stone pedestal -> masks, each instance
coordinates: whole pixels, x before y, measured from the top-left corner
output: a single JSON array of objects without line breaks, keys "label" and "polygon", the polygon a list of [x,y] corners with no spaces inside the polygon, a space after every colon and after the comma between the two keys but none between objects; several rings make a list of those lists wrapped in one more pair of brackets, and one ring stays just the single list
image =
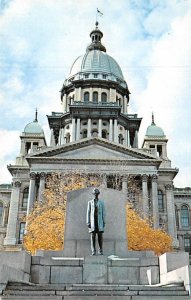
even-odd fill
[{"label": "stone pedestal", "polygon": [[[113,284],[127,284],[134,285],[155,284],[159,283],[159,269],[158,258],[151,252],[139,252],[129,251],[126,258],[121,258],[114,256],[87,256],[80,258],[68,258],[60,256],[61,252],[54,252],[50,251],[42,252],[38,254],[43,256],[32,257],[31,274],[31,282],[39,284],[46,284],[50,283],[59,284]],[[50,255],[56,255],[54,256],[48,256]]]}]

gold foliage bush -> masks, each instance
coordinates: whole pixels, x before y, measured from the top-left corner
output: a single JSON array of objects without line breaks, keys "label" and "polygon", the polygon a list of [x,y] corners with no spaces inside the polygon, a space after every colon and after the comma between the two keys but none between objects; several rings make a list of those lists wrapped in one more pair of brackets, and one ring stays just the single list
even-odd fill
[{"label": "gold foliage bush", "polygon": [[160,255],[166,252],[172,251],[172,237],[165,232],[164,230],[160,229],[153,229],[149,220],[144,219],[140,217],[138,213],[133,209],[132,209],[131,205],[127,205],[127,226],[128,246],[129,250],[150,250],[154,251],[156,255]]},{"label": "gold foliage bush", "polygon": [[81,189],[90,186],[96,186],[100,184],[99,177],[95,175],[84,175],[76,173],[70,174],[63,174],[52,173],[46,180],[46,188],[44,194],[44,202],[39,202],[37,201],[34,208],[31,212],[26,219],[27,226],[23,244],[24,248],[30,253],[34,254],[36,250],[40,249],[47,250],[59,250],[63,249],[64,236],[65,212],[66,205],[67,193],[73,190]]}]

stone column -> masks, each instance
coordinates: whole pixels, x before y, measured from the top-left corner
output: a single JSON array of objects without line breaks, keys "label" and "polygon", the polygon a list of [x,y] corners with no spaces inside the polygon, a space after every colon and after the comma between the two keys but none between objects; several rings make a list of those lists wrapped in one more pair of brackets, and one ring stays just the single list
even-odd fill
[{"label": "stone column", "polygon": [[159,228],[159,218],[158,201],[158,194],[157,181],[157,177],[156,175],[152,175],[152,199],[153,215],[153,225],[154,229]]},{"label": "stone column", "polygon": [[113,119],[110,119],[109,130],[109,141],[113,141]]},{"label": "stone column", "polygon": [[4,208],[3,220],[2,221],[2,226],[5,227],[7,223],[8,215],[8,204],[4,204],[3,208]]},{"label": "stone column", "polygon": [[51,135],[50,142],[50,146],[54,147],[56,145],[55,141],[54,132],[53,128],[51,128]]},{"label": "stone column", "polygon": [[117,119],[114,119],[114,142],[117,143],[118,143],[118,130]]},{"label": "stone column", "polygon": [[91,120],[92,119],[88,118],[88,122],[87,135],[88,138],[91,137]]},{"label": "stone column", "polygon": [[15,182],[13,182],[13,189],[12,189],[10,205],[9,216],[6,236],[4,241],[4,245],[15,245],[16,243],[16,232],[18,213],[19,200],[20,192],[21,182],[17,181]]},{"label": "stone column", "polygon": [[43,195],[45,187],[45,181],[46,175],[43,171],[41,174],[40,172],[40,181],[38,195],[38,200],[41,202],[43,202],[44,198],[44,193]]},{"label": "stone column", "polygon": [[81,100],[82,96],[82,91],[80,86],[78,89],[78,100],[76,101],[82,101],[82,98]]},{"label": "stone column", "polygon": [[61,145],[65,144],[66,141],[64,135],[65,137],[65,128],[66,127],[62,128],[62,132],[61,141]]},{"label": "stone column", "polygon": [[167,184],[165,187],[166,191],[166,199],[167,207],[168,225],[168,231],[171,236],[175,239],[177,239],[177,235],[175,223],[175,210],[174,201],[173,190],[173,186],[171,184]]},{"label": "stone column", "polygon": [[61,145],[62,139],[62,133],[63,129],[61,127],[59,131],[58,145]]},{"label": "stone column", "polygon": [[89,96],[89,101],[92,102],[93,95],[92,91],[92,87],[91,86],[89,90],[89,94],[90,98]]},{"label": "stone column", "polygon": [[29,192],[28,200],[27,211],[27,216],[30,213],[33,207],[35,198],[35,181],[36,175],[33,171],[31,174],[30,172],[30,177]]},{"label": "stone column", "polygon": [[76,140],[80,140],[80,118],[77,118],[77,123],[76,136]]},{"label": "stone column", "polygon": [[123,193],[127,195],[128,190],[127,185],[127,180],[128,182],[127,176],[123,176],[122,179],[122,189]]},{"label": "stone column", "polygon": [[127,98],[128,97],[124,96],[124,113],[127,114]]},{"label": "stone column", "polygon": [[102,119],[99,118],[98,125],[98,137],[100,137],[101,139],[102,135]]},{"label": "stone column", "polygon": [[101,102],[101,88],[98,88],[98,102]]},{"label": "stone column", "polygon": [[130,147],[130,133],[128,129],[127,132],[127,146]]},{"label": "stone column", "polygon": [[144,174],[142,176],[142,196],[143,208],[143,212],[144,218],[148,217],[149,213],[149,205],[148,190],[148,175]]},{"label": "stone column", "polygon": [[181,229],[182,228],[181,223],[181,213],[180,208],[177,207],[178,223],[179,224],[177,224],[179,229]]},{"label": "stone column", "polygon": [[66,95],[65,93],[62,100],[63,112],[64,114],[67,110],[67,106]]},{"label": "stone column", "polygon": [[136,129],[135,133],[134,142],[133,144],[134,148],[138,148],[138,132]]},{"label": "stone column", "polygon": [[124,139],[124,145],[127,146],[127,130],[125,128]]},{"label": "stone column", "polygon": [[74,142],[76,139],[76,127],[75,129],[76,125],[76,121],[75,118],[72,118],[72,131],[71,138],[71,142]]}]

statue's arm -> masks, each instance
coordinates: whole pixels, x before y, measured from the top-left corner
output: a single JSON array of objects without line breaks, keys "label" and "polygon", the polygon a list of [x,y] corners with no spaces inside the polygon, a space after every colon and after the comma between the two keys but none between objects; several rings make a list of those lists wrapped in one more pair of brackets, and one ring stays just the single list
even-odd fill
[{"label": "statue's arm", "polygon": [[89,201],[88,203],[87,210],[86,219],[86,223],[89,228],[91,225],[91,221],[90,223],[91,218],[90,220],[91,209],[91,205]]}]

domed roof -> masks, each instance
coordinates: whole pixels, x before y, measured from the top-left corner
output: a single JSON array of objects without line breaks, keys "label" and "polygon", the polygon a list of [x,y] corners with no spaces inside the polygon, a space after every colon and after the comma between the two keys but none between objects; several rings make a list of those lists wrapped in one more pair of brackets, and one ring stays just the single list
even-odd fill
[{"label": "domed roof", "polygon": [[148,126],[146,133],[146,136],[157,136],[164,137],[165,135],[163,130],[161,130],[163,129],[159,127],[154,124],[150,124],[152,125]]},{"label": "domed roof", "polygon": [[150,126],[149,125],[146,131],[146,136],[153,137],[165,137],[165,136],[164,132],[162,128],[157,126],[156,125],[154,121],[154,116],[152,113],[152,122]]},{"label": "domed roof", "polygon": [[90,80],[108,80],[118,82],[116,83],[120,85],[124,88],[127,88],[127,84],[125,81],[120,67],[113,57],[107,54],[105,46],[102,44],[101,40],[104,34],[99,30],[98,26],[98,22],[96,22],[96,28],[89,34],[92,40],[90,45],[88,45],[87,49],[85,54],[80,56],[76,59],[72,65],[68,79],[64,83],[66,86],[71,84],[72,81],[79,80],[85,80],[83,81]]},{"label": "domed roof", "polygon": [[102,73],[115,76],[122,80],[124,80],[122,72],[120,67],[116,61],[110,56],[104,52],[99,50],[92,50],[87,52],[83,55],[78,57],[74,62],[71,68],[69,77],[81,72],[86,73]]},{"label": "domed roof", "polygon": [[36,109],[35,115],[35,119],[34,121],[27,124],[24,129],[24,133],[31,134],[44,134],[44,132],[42,128],[38,122],[37,117],[37,111]]},{"label": "domed roof", "polygon": [[30,123],[25,126],[24,131],[25,133],[36,134],[44,134],[44,132],[42,128],[39,124],[37,120],[36,122],[34,119],[34,121]]}]

